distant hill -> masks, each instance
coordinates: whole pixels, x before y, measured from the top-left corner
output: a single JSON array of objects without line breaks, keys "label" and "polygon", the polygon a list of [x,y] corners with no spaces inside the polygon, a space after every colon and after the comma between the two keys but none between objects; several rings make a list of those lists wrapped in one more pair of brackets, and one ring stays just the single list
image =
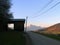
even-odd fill
[{"label": "distant hill", "polygon": [[37,31],[36,32],[48,34],[60,34],[60,23],[56,23],[58,24],[55,24],[47,28],[40,29]]},{"label": "distant hill", "polygon": [[56,24],[47,28],[46,27],[47,31],[60,31],[60,23]]},{"label": "distant hill", "polygon": [[56,24],[45,29],[46,32],[48,33],[52,33],[57,34],[55,33],[60,33],[60,23]]},{"label": "distant hill", "polygon": [[30,27],[29,25],[27,29],[29,29],[26,31],[35,31],[39,29],[40,29],[44,28],[39,26],[34,25],[30,25]]}]

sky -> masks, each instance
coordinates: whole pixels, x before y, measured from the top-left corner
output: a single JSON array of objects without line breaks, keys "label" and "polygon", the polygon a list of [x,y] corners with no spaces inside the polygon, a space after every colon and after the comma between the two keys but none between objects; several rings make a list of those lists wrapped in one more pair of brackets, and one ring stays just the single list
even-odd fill
[{"label": "sky", "polygon": [[15,19],[20,19],[18,18],[22,19],[26,19],[27,15],[28,17],[28,21],[27,19],[28,23],[28,26],[31,24],[44,27],[47,27],[57,23],[60,23],[60,0],[13,0],[11,1],[12,5],[11,8],[11,12],[12,12]]}]

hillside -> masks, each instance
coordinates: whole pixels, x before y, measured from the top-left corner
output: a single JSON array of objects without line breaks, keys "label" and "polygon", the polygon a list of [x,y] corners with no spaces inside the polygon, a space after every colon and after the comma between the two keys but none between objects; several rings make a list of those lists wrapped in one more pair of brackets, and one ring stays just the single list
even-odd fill
[{"label": "hillside", "polygon": [[59,33],[60,35],[60,23],[59,23],[57,24],[56,24],[45,29],[45,32],[50,33],[56,34]]},{"label": "hillside", "polygon": [[57,24],[56,24],[45,29],[47,29],[47,31],[59,31],[60,33],[60,23],[59,23]]},{"label": "hillside", "polygon": [[55,24],[49,27],[42,30],[37,31],[37,32],[50,34],[60,34],[60,23],[56,24]]}]

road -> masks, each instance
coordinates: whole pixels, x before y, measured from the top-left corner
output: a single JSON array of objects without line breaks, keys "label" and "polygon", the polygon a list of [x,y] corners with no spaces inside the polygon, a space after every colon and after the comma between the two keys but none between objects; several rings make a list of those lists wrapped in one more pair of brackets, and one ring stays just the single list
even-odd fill
[{"label": "road", "polygon": [[27,32],[27,33],[30,37],[32,42],[32,45],[60,45],[60,41],[55,40],[44,36],[42,35],[31,32]]}]

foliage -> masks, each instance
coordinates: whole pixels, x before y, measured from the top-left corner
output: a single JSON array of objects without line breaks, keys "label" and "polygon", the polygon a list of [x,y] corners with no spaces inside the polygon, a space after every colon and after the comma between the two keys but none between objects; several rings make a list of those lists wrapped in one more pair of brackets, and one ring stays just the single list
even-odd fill
[{"label": "foliage", "polygon": [[7,23],[8,20],[10,20],[10,18],[13,18],[12,13],[10,13],[10,10],[9,10],[11,6],[10,1],[11,0],[0,0],[0,28],[1,30],[0,31],[5,31],[5,27]]}]

